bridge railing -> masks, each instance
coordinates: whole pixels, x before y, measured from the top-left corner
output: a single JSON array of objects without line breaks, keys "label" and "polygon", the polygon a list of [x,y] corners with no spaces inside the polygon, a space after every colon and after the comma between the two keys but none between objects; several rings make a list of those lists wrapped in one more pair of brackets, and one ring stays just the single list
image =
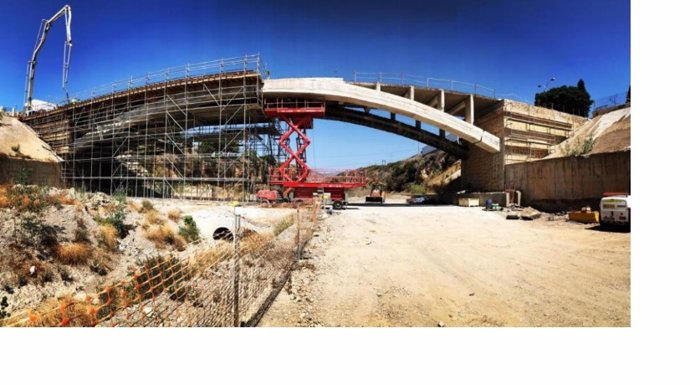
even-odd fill
[{"label": "bridge railing", "polygon": [[496,96],[496,90],[492,88],[476,83],[440,78],[424,77],[400,73],[368,72],[362,72],[354,71],[353,76],[353,82],[374,83],[408,85],[431,88],[440,88],[448,90],[474,94],[495,98]]},{"label": "bridge railing", "polygon": [[224,58],[205,62],[195,63],[149,72],[143,75],[136,76],[102,85],[86,90],[70,93],[70,100],[63,99],[51,101],[57,104],[61,105],[69,103],[71,101],[88,99],[143,86],[156,83],[193,77],[222,73],[246,71],[259,73],[263,75],[267,72],[264,64],[257,53],[233,58]]}]

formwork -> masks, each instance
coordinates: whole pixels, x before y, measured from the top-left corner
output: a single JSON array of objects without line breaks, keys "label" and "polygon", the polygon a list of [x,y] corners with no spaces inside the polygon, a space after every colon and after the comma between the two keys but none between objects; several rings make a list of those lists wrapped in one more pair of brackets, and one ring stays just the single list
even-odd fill
[{"label": "formwork", "polygon": [[266,117],[263,111],[261,92],[263,68],[258,54],[173,68],[100,87],[67,102],[52,111],[40,112],[22,118],[63,159],[62,176],[65,184],[88,191],[102,191],[110,194],[119,193],[140,197],[203,199],[230,199],[247,200],[259,185],[267,183],[268,167],[274,165],[279,155],[276,139],[282,129],[275,119]]}]

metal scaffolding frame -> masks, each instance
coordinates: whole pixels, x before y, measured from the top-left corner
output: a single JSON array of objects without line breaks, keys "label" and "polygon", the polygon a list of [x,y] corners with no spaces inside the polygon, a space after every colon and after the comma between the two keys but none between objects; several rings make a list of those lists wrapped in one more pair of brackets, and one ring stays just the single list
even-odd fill
[{"label": "metal scaffolding frame", "polygon": [[249,200],[258,187],[267,183],[268,168],[274,165],[279,154],[276,142],[281,133],[279,122],[264,115],[261,94],[263,68],[258,54],[231,59],[225,59],[173,68],[118,82],[92,90],[85,101],[73,100],[54,110],[30,115],[23,118],[56,152],[63,160],[62,174],[65,184],[88,191],[101,191],[111,194],[122,192],[130,196],[143,197],[226,200]]}]

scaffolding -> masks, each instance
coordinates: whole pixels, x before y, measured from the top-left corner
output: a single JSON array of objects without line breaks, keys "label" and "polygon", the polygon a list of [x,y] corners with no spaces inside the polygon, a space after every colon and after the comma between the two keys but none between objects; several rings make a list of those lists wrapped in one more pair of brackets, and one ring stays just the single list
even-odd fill
[{"label": "scaffolding", "polygon": [[70,100],[54,110],[25,116],[22,120],[31,126],[63,160],[62,175],[65,184],[87,191],[102,191],[110,194],[121,193],[136,197],[226,200],[249,200],[258,187],[267,183],[268,170],[282,156],[276,143],[281,131],[280,123],[264,114],[261,93],[263,67],[258,54],[172,68],[100,87],[89,92],[86,100]]}]

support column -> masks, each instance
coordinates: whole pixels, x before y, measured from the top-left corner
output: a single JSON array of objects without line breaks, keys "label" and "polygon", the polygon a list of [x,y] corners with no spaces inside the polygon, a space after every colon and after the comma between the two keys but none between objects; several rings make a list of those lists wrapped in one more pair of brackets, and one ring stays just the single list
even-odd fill
[{"label": "support column", "polygon": [[474,116],[475,118],[474,109],[474,95],[470,94],[465,106],[465,120],[466,122],[474,125]]},{"label": "support column", "polygon": [[410,100],[414,101],[415,95],[414,97],[415,90],[414,86],[410,86],[407,92],[406,93],[405,97],[410,99]]},{"label": "support column", "polygon": [[[445,93],[443,89],[441,89],[438,98],[438,109],[443,112],[445,111]],[[443,130],[439,128],[439,131],[438,136],[442,138],[446,138],[446,132]]]}]

